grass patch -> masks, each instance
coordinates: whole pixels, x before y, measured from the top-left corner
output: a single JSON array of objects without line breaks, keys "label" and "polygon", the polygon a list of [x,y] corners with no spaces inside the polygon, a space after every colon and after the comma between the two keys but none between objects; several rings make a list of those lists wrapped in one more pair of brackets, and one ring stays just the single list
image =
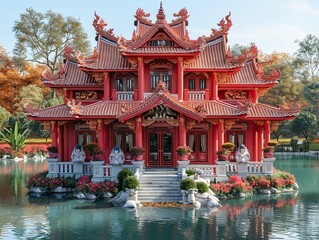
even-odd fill
[{"label": "grass patch", "polygon": [[319,151],[319,144],[317,143],[311,143],[309,146],[309,150],[312,151]]}]

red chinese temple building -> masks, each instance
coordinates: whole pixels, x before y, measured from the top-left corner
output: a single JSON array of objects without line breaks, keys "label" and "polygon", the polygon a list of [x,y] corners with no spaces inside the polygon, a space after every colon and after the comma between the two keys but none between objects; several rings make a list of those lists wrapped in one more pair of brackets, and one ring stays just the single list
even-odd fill
[{"label": "red chinese temple building", "polygon": [[176,147],[187,145],[193,149],[189,164],[216,164],[216,153],[224,142],[232,142],[236,145],[246,144],[251,156],[251,161],[262,161],[263,154],[262,149],[270,141],[270,132],[278,127],[280,121],[294,118],[298,113],[296,109],[284,107],[273,107],[258,102],[258,98],[275,85],[280,78],[280,71],[273,71],[268,75],[264,74],[257,62],[257,47],[253,46],[238,57],[234,58],[227,43],[228,32],[232,25],[230,14],[220,21],[216,29],[212,29],[211,35],[190,39],[187,28],[189,15],[185,8],[174,14],[174,18],[169,24],[161,4],[154,23],[149,19],[150,15],[139,8],[135,13],[134,31],[130,40],[115,36],[112,29],[106,29],[107,25],[96,13],[93,23],[96,33],[97,46],[90,57],[83,56],[79,51],[75,52],[71,47],[66,47],[64,53],[65,61],[57,76],[43,75],[43,81],[46,86],[64,92],[64,104],[40,110],[25,110],[30,118],[41,122],[52,130],[52,144],[58,147],[61,161],[70,161],[70,155],[75,145],[96,142],[103,151],[106,164],[110,163],[107,157],[115,144],[123,150],[128,164],[132,159],[129,149],[135,146],[145,147],[144,161],[146,166],[177,166]]}]

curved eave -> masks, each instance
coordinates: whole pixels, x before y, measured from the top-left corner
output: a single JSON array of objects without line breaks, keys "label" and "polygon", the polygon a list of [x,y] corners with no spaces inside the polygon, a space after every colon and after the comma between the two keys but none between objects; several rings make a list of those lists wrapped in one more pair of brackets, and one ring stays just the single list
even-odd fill
[{"label": "curved eave", "polygon": [[138,71],[137,69],[133,68],[124,68],[120,69],[112,68],[95,68],[87,66],[80,65],[82,66],[79,66],[82,71],[89,73],[93,73],[102,72],[100,73],[107,72],[121,72],[134,71]]},{"label": "curved eave", "polygon": [[255,88],[271,88],[277,84],[275,83],[265,83],[267,84],[259,83],[260,84],[256,83],[257,84],[247,83],[246,84],[244,83],[237,84],[231,83],[232,84],[222,83],[218,83],[218,86],[219,90],[228,90],[230,88],[235,88],[239,90],[245,90]]}]

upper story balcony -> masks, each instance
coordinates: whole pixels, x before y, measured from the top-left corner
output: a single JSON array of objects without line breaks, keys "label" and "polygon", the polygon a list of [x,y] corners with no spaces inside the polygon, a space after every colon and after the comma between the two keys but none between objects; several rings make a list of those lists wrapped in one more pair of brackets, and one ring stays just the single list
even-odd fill
[{"label": "upper story balcony", "polygon": [[210,90],[208,89],[203,90],[199,91],[191,91],[187,89],[184,89],[184,100],[209,100],[210,98]]}]

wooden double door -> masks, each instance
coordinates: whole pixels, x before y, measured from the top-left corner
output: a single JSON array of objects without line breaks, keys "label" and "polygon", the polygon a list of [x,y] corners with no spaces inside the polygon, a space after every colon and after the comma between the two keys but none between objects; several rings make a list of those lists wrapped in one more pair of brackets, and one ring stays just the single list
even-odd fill
[{"label": "wooden double door", "polygon": [[148,165],[151,166],[173,166],[173,132],[171,131],[164,130],[161,130],[157,131],[149,131],[148,135],[149,141],[149,156],[149,160]]}]

